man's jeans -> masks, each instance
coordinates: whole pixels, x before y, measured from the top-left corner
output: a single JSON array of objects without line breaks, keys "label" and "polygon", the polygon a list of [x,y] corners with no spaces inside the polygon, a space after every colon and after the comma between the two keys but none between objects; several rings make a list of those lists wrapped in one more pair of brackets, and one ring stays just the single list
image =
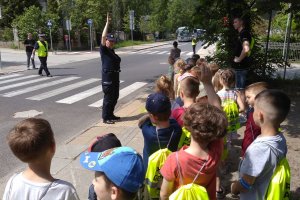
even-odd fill
[{"label": "man's jeans", "polygon": [[248,71],[247,69],[245,70],[235,69],[236,86],[236,89],[244,89],[246,84],[247,75]]},{"label": "man's jeans", "polygon": [[30,66],[30,59],[32,63],[32,67],[35,68],[35,63],[34,59],[31,59],[32,52],[26,52],[27,58],[27,68],[31,67]]}]

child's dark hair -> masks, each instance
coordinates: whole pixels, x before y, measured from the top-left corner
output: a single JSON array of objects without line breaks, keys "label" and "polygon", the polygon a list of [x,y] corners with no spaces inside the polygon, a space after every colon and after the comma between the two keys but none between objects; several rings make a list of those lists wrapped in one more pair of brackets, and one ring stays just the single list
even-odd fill
[{"label": "child's dark hair", "polygon": [[199,82],[196,78],[192,77],[187,77],[183,79],[180,84],[180,89],[186,97],[191,98],[196,98],[199,94]]},{"label": "child's dark hair", "polygon": [[178,47],[178,43],[179,42],[175,41],[174,40],[173,45],[176,49]]},{"label": "child's dark hair", "polygon": [[171,110],[168,111],[160,113],[150,113],[153,115],[158,118],[156,119],[159,121],[168,121],[170,117],[171,113]]},{"label": "child's dark hair", "polygon": [[228,124],[226,116],[224,112],[218,108],[209,104],[205,103],[195,103],[189,107],[185,113],[183,117],[183,123],[186,128],[191,132],[192,137],[197,143],[210,142],[214,140],[222,138],[226,135],[226,128]]},{"label": "child's dark hair", "polygon": [[155,92],[159,92],[162,93],[168,97],[172,100],[175,98],[174,90],[172,81],[166,76],[164,75],[160,76],[156,81],[156,83]]},{"label": "child's dark hair", "polygon": [[121,191],[122,200],[123,199],[132,200],[136,198],[137,194],[138,193],[135,193],[129,192],[121,188],[120,188],[113,183],[105,174],[105,173],[97,171],[95,173],[95,178],[102,176],[105,183],[105,186],[108,191],[112,185],[113,186],[114,186],[120,189]]},{"label": "child's dark hair", "polygon": [[193,54],[192,57],[193,61],[194,60],[196,66],[196,64],[197,60],[200,59],[200,55],[198,54]]},{"label": "child's dark hair", "polygon": [[235,82],[235,71],[233,69],[229,68],[223,70],[222,69],[220,73],[219,76],[220,74],[220,79],[223,83],[225,86],[230,87],[234,86]]},{"label": "child's dark hair", "polygon": [[291,101],[289,97],[283,92],[278,90],[272,90],[265,90],[258,94],[255,98],[255,106],[264,111],[267,113],[267,117],[275,124],[278,125],[285,120],[286,117],[290,110]]},{"label": "child's dark hair", "polygon": [[22,161],[29,163],[35,160],[37,160],[44,156],[51,146],[55,144],[54,135],[51,126],[47,120],[39,118],[28,118],[18,123],[10,132],[7,136],[7,141],[10,148],[15,156]]}]

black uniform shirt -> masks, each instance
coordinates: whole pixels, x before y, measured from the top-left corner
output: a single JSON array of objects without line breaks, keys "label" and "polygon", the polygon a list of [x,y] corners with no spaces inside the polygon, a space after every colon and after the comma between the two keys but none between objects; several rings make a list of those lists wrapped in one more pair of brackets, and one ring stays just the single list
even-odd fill
[{"label": "black uniform shirt", "polygon": [[[238,41],[236,45],[235,54],[236,57],[239,57],[243,49],[243,43],[244,41],[248,41],[250,46],[251,40],[252,40],[251,35],[249,31],[245,29],[244,29],[239,32],[239,36]],[[238,67],[234,67],[237,68],[248,68],[249,66],[250,59],[249,57],[245,57],[238,65],[240,66]]]},{"label": "black uniform shirt", "polygon": [[24,41],[24,45],[28,45],[30,46],[26,46],[26,52],[32,52],[34,48],[35,43],[36,43],[34,39],[27,39]]},{"label": "black uniform shirt", "polygon": [[107,83],[108,84],[112,82],[118,82],[119,84],[119,79],[120,65],[121,59],[114,51],[114,50],[100,44],[100,52],[102,64],[102,82],[103,84]]}]

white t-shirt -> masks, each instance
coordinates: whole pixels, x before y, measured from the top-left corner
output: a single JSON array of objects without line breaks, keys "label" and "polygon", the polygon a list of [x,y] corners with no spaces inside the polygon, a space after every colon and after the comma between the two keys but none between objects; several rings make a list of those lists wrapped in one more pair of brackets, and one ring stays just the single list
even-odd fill
[{"label": "white t-shirt", "polygon": [[71,183],[58,179],[53,182],[49,183],[39,183],[30,181],[24,178],[21,171],[21,173],[15,175],[10,178],[6,186],[3,197],[3,200],[79,200],[79,198],[74,187]]},{"label": "white t-shirt", "polygon": [[240,200],[263,200],[271,178],[279,160],[286,156],[287,150],[286,140],[282,133],[275,136],[257,137],[254,141],[248,148],[246,151],[244,159],[241,164],[239,171],[240,178],[245,174],[256,177],[254,184],[251,190],[240,194]]}]

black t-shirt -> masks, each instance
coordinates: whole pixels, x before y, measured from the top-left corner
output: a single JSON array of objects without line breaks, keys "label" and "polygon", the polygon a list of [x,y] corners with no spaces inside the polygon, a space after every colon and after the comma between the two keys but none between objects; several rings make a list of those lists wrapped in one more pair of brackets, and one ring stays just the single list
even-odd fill
[{"label": "black t-shirt", "polygon": [[[249,31],[245,29],[244,29],[239,32],[238,41],[236,45],[235,52],[235,56],[238,57],[239,57],[243,49],[243,43],[244,41],[248,41],[250,45],[252,39],[251,35]],[[251,58],[247,57],[245,57],[240,63],[236,63],[236,66],[234,68],[242,69],[245,68],[249,68]]]},{"label": "black t-shirt", "polygon": [[26,52],[32,52],[34,48],[34,46],[36,42],[34,39],[27,39],[24,41],[24,45],[28,45],[30,46],[26,46]]},{"label": "black t-shirt", "polygon": [[102,64],[102,83],[108,82],[106,83],[113,82],[119,82],[119,75],[121,59],[114,51],[114,50],[100,44],[100,52]]}]

